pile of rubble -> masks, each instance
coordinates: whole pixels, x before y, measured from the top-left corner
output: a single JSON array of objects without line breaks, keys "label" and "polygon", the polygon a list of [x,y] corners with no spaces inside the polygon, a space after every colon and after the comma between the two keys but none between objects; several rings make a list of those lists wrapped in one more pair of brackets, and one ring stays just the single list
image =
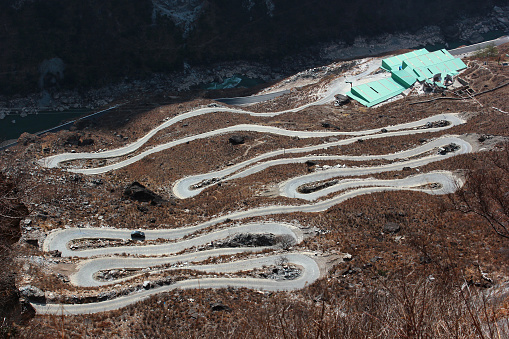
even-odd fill
[{"label": "pile of rubble", "polygon": [[296,267],[289,265],[283,264],[272,267],[269,267],[262,272],[257,274],[258,277],[267,279],[280,280],[293,280],[297,278],[301,275],[301,270]]},{"label": "pile of rubble", "polygon": [[450,122],[446,120],[438,120],[440,121],[428,122],[427,122],[425,126],[422,128],[438,128],[445,127],[450,125]]},{"label": "pile of rubble", "polygon": [[192,189],[197,189],[211,185],[216,183],[222,180],[220,179],[222,178],[212,178],[201,181],[201,182],[191,186]]},{"label": "pile of rubble", "polygon": [[335,185],[339,183],[339,179],[333,179],[335,180],[325,181],[327,182],[314,183],[303,185],[298,188],[298,192],[305,194],[307,194],[315,192]]},{"label": "pile of rubble", "polygon": [[270,233],[255,234],[247,233],[242,233],[233,235],[223,240],[214,241],[213,246],[221,248],[226,247],[230,248],[235,247],[259,247],[272,246],[277,243],[277,238],[274,234]]},{"label": "pile of rubble", "polygon": [[438,148],[438,154],[442,155],[446,155],[447,153],[454,152],[460,149],[460,146],[454,143],[451,143],[451,144],[441,147]]},{"label": "pile of rubble", "polygon": [[100,271],[95,274],[95,278],[101,281],[111,281],[121,279],[132,275],[139,270],[134,269],[116,269],[114,270],[106,270]]}]

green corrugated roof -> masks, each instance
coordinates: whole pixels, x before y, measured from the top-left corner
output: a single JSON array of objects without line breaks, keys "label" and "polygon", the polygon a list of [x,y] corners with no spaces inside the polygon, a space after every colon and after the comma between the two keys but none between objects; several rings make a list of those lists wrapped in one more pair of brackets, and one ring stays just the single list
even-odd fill
[{"label": "green corrugated roof", "polygon": [[392,72],[392,78],[406,89],[410,87],[414,84],[417,79],[417,77],[413,75],[415,74],[410,73],[405,70],[397,70]]},{"label": "green corrugated roof", "polygon": [[406,89],[392,78],[386,78],[380,80],[360,85],[353,87],[351,91],[346,95],[353,99],[358,101],[367,107],[371,107],[401,93]]},{"label": "green corrugated roof", "polygon": [[421,81],[425,78],[430,78],[439,73],[457,74],[459,70],[466,68],[466,66],[461,59],[454,58],[447,50],[439,50],[434,52],[408,59],[403,62],[403,69],[409,72],[414,71],[419,81]]},{"label": "green corrugated roof", "polygon": [[404,60],[428,53],[429,53],[425,48],[418,50],[409,52],[404,54],[398,55],[388,58],[382,60],[382,68],[383,68],[388,71],[397,70],[401,67]]},{"label": "green corrugated roof", "polygon": [[[382,60],[382,67],[392,73],[391,78],[387,78],[369,83],[353,87],[351,91],[347,94],[349,97],[358,101],[365,106],[370,107],[375,105],[399,94],[414,84],[416,80],[423,81],[430,81],[428,79],[439,73],[445,78],[446,74],[457,75],[458,71],[467,67],[462,60],[454,57],[446,50],[439,50],[431,53],[424,49],[419,50],[395,56]],[[445,87],[441,83],[437,83],[438,86]]]}]

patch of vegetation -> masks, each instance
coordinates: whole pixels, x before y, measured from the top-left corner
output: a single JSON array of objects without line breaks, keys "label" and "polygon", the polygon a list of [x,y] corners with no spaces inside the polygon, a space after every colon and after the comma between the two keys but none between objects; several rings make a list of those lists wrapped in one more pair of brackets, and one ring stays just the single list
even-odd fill
[{"label": "patch of vegetation", "polygon": [[484,48],[478,48],[474,54],[475,57],[480,58],[485,58],[494,57],[498,56],[498,49],[493,43],[488,45]]}]

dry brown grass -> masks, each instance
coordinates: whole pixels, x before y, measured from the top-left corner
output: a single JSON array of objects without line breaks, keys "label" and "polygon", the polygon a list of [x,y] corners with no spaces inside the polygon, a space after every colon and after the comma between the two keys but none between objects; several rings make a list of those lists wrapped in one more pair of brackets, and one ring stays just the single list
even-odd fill
[{"label": "dry brown grass", "polygon": [[[245,222],[268,219],[316,227],[324,232],[304,241],[297,249],[321,252],[325,254],[344,252],[352,254],[353,260],[333,266],[327,276],[303,291],[283,293],[264,293],[243,289],[172,291],[119,311],[79,317],[38,317],[20,331],[24,337],[107,337],[117,338],[168,337],[231,338],[235,337],[304,338],[495,338],[507,336],[507,298],[503,293],[499,304],[479,294],[492,289],[481,273],[485,273],[497,284],[507,282],[508,244],[494,233],[480,218],[446,208],[445,198],[422,193],[401,191],[372,194],[351,199],[322,213],[297,213],[244,220]],[[296,204],[292,199],[279,197],[260,197],[254,193],[288,178],[308,172],[304,164],[273,167],[254,175],[209,188],[196,197],[159,206],[150,206],[122,199],[122,186],[136,180],[166,197],[173,182],[185,175],[210,171],[273,149],[323,142],[324,140],[302,140],[244,132],[248,138],[245,145],[233,147],[227,143],[228,135],[193,142],[154,155],[128,167],[102,176],[104,183],[96,188],[89,185],[90,177],[75,181],[70,174],[55,170],[42,170],[33,166],[34,151],[20,145],[11,155],[3,155],[1,168],[12,173],[20,184],[23,200],[29,204],[34,225],[48,229],[71,225],[103,225],[136,228],[181,227],[207,220],[213,215],[275,203]],[[290,113],[272,118],[260,118],[222,113],[190,119],[188,127],[174,126],[152,140],[160,142],[225,126],[226,122],[266,124],[291,129],[322,130],[321,123],[327,122],[340,127],[340,131],[373,128],[419,119],[442,112],[469,112],[468,123],[440,133],[430,133],[366,141],[338,149],[341,154],[384,154],[415,147],[421,138],[430,139],[443,134],[475,133],[508,136],[509,116],[491,108],[491,105],[509,112],[508,98],[509,87],[505,87],[476,97],[479,102],[442,100],[412,105],[408,103],[423,99],[411,97],[373,109],[359,109],[354,103],[337,110],[328,106],[310,108],[298,113]],[[136,139],[167,116],[192,107],[194,103],[164,107],[133,118],[121,128],[120,133]],[[506,80],[509,71],[492,60],[488,62],[487,70],[475,64],[463,75],[477,92],[495,87]],[[468,169],[480,168],[484,157],[471,153],[423,166],[420,171]],[[104,129],[88,131],[99,140],[97,148],[118,147],[126,142],[115,139]],[[402,227],[398,234],[384,234],[381,227],[388,222],[396,222]],[[37,143],[50,143],[60,152],[59,134],[45,137]],[[211,311],[211,304],[219,301],[232,308],[231,312]],[[383,179],[408,175],[400,172],[388,172],[375,176]],[[47,286],[65,287],[38,271]],[[36,215],[44,209],[51,211],[45,219]],[[253,147],[260,139],[267,142]],[[96,215],[106,216],[102,222]],[[469,287],[460,289],[465,281]],[[139,211],[142,205],[149,211]]]}]

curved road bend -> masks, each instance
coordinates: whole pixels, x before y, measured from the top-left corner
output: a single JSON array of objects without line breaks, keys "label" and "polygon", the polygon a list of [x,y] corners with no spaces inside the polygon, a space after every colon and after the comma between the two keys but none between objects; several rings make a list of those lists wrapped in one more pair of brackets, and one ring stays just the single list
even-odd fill
[{"label": "curved road bend", "polygon": [[[409,150],[385,155],[375,155],[353,156],[341,155],[319,156],[308,156],[296,158],[289,158],[277,159],[256,163],[262,160],[279,155],[296,153],[309,152],[332,147],[338,147],[354,143],[357,139],[347,139],[335,142],[318,145],[292,149],[280,150],[267,153],[226,168],[222,170],[208,173],[190,176],[177,180],[173,186],[172,191],[177,198],[183,199],[195,196],[208,187],[208,184],[198,188],[193,188],[193,185],[197,185],[205,180],[216,179],[213,184],[243,177],[259,172],[273,166],[294,163],[304,163],[308,161],[332,160],[355,161],[365,161],[382,159],[389,160],[402,159],[415,156],[432,150],[437,147],[444,146],[451,143],[456,143],[463,145],[471,150],[471,146],[464,145],[465,141],[457,137],[441,137],[425,144]],[[387,136],[387,134],[377,134],[379,135],[365,136],[366,140],[382,138]],[[401,132],[391,132],[388,136],[405,135],[409,133]],[[434,159],[430,161],[445,159],[442,155],[439,159]],[[255,166],[247,167],[255,163]],[[247,168],[239,172],[238,171],[246,167]]]},{"label": "curved road bend", "polygon": [[134,255],[167,255],[174,254],[186,249],[207,244],[213,241],[224,239],[233,234],[244,233],[258,234],[263,233],[272,233],[276,235],[288,235],[292,237],[294,242],[299,244],[303,239],[303,235],[301,230],[294,226],[284,223],[248,223],[250,224],[239,225],[201,235],[190,239],[182,240],[183,237],[190,235],[202,229],[201,225],[186,227],[175,229],[149,230],[144,231],[146,240],[164,239],[169,240],[178,240],[178,242],[167,243],[155,245],[135,246],[124,246],[99,248],[84,250],[71,250],[68,246],[70,241],[82,239],[130,239],[132,230],[124,229],[92,228],[71,228],[63,229],[51,232],[46,238],[43,244],[43,251],[50,251],[57,250],[61,252],[62,257],[86,257],[127,253]]},{"label": "curved road bend", "polygon": [[[447,171],[434,171],[434,172],[419,174],[405,178],[389,180],[369,179],[369,188],[359,180],[357,183],[357,189],[342,193],[327,200],[320,201],[315,203],[299,205],[276,205],[235,212],[230,213],[189,228],[195,231],[218,224],[227,220],[236,220],[245,218],[271,215],[278,214],[285,214],[299,212],[309,213],[325,211],[331,207],[349,199],[360,195],[391,190],[409,190],[418,191],[433,195],[452,193],[463,184],[460,179],[452,173]],[[80,233],[80,229],[69,229],[69,231],[64,230],[53,232],[47,237],[43,245],[44,251],[56,249],[64,250],[67,243],[72,239],[72,232]],[[127,230],[96,229],[82,229],[86,231],[94,232],[93,235],[98,238],[103,238],[126,237]],[[440,188],[423,187],[431,183],[437,183]],[[64,252],[70,256],[77,252]],[[150,255],[153,254],[149,251],[143,254]],[[149,235],[156,231],[147,231]],[[118,234],[112,237],[112,231]],[[160,251],[158,247],[154,247],[154,250]],[[111,248],[110,251],[114,252],[116,248]],[[353,188],[355,184],[348,187]],[[86,237],[91,237],[90,233]]]},{"label": "curved road bend", "polygon": [[[264,116],[271,117],[290,112],[296,112],[311,106],[324,104],[334,99],[334,95],[340,92],[342,88],[347,90],[350,88],[344,83],[345,79],[355,80],[363,77],[375,70],[381,65],[381,62],[374,61],[370,63],[365,71],[357,75],[351,76],[340,80],[336,80],[326,93],[323,98],[315,102],[307,104],[297,108],[276,112],[258,113],[224,107],[208,107],[198,109],[178,115],[164,122],[157,127],[153,129],[144,136],[132,143],[121,148],[112,150],[95,153],[65,153],[37,160],[39,164],[45,167],[52,168],[57,167],[59,163],[68,158],[73,160],[82,159],[111,158],[125,155],[134,152],[144,144],[159,131],[168,127],[176,123],[189,118],[217,112],[228,112],[242,114],[246,114],[254,116]],[[73,155],[78,157],[71,157]]]},{"label": "curved road bend", "polygon": [[[101,167],[88,169],[70,168],[66,170],[73,172],[85,174],[100,174],[126,166],[140,160],[144,157],[170,148],[185,143],[196,140],[210,137],[225,133],[236,131],[251,131],[269,133],[293,137],[306,138],[334,136],[346,135],[359,136],[370,134],[380,133],[380,129],[374,129],[362,131],[344,132],[314,131],[301,131],[287,130],[269,126],[252,125],[244,124],[224,128],[186,137],[163,144],[155,146],[141,153],[120,162]],[[144,144],[149,138],[155,134],[154,130],[161,130],[160,125],[135,143],[116,149],[108,151],[96,153],[65,153],[45,158],[38,160],[39,164],[45,167],[52,168],[56,167],[62,162],[83,159],[105,159],[115,157],[123,156],[133,152]],[[412,122],[386,127],[388,133],[383,134],[386,136],[396,135],[394,131],[401,129],[407,129],[420,127],[424,125],[428,122],[432,122],[440,119],[449,121],[450,125],[444,127],[410,131],[409,133],[426,132],[432,132],[452,127],[466,122],[456,114],[447,113],[438,115]]]},{"label": "curved road bend", "polygon": [[[436,153],[420,158],[412,159],[404,161],[400,161],[384,165],[368,167],[342,168],[334,168],[297,177],[288,180],[280,185],[280,191],[283,196],[308,200],[315,200],[328,195],[328,194],[354,187],[369,186],[370,179],[354,180],[341,181],[336,185],[311,193],[305,194],[298,191],[299,186],[313,183],[340,177],[353,176],[360,176],[391,171],[399,171],[406,167],[414,168],[423,166],[433,162],[439,161],[462,154],[471,153],[472,147],[468,142],[456,137],[445,137],[430,143],[433,148],[454,143],[460,147],[459,150],[442,155]],[[414,154],[409,155],[414,157]]]},{"label": "curved road bend", "polygon": [[[320,275],[320,270],[317,263],[310,256],[299,253],[290,253],[283,256],[289,261],[287,262],[299,266],[302,270],[301,276],[293,280],[280,280],[249,278],[209,278],[178,281],[171,285],[159,287],[147,290],[142,290],[136,293],[106,301],[87,304],[42,304],[32,303],[38,314],[61,314],[66,315],[75,314],[84,314],[102,312],[118,309],[137,302],[142,301],[156,294],[176,289],[197,289],[235,287],[241,288],[244,287],[255,289],[270,291],[292,290],[301,289],[317,280]],[[235,263],[212,265],[203,269],[209,273],[230,273],[245,269],[250,269],[263,266],[277,265],[281,258],[280,256],[269,256]]]},{"label": "curved road bend", "polygon": [[[265,279],[243,278],[211,278],[181,281],[169,286],[163,286],[107,301],[89,304],[70,305],[50,304],[43,305],[33,304],[38,312],[44,314],[76,314],[100,312],[120,308],[145,299],[152,295],[177,288],[222,288],[230,286],[269,290],[288,290],[301,288],[317,279],[320,275],[317,263],[311,258],[302,254],[285,254],[289,262],[302,267],[302,274],[295,280],[274,281]],[[323,211],[341,202],[359,195],[385,191],[394,191],[403,189],[424,192],[430,194],[444,194],[453,192],[462,185],[461,181],[450,172],[442,171],[437,171],[408,177],[403,179],[381,180],[369,179],[369,187],[359,187],[355,189],[341,194],[331,199],[312,204],[296,206],[271,206],[236,212],[209,221],[201,224],[199,228],[204,228],[229,219],[239,219],[248,217],[297,212],[318,212]],[[206,266],[207,272],[232,272],[246,269],[252,265],[276,264],[279,256],[257,258],[240,262]],[[438,183],[441,189],[434,189],[428,185],[432,183]],[[366,186],[364,182],[359,182],[361,186]],[[93,264],[90,269],[94,270]]]}]

